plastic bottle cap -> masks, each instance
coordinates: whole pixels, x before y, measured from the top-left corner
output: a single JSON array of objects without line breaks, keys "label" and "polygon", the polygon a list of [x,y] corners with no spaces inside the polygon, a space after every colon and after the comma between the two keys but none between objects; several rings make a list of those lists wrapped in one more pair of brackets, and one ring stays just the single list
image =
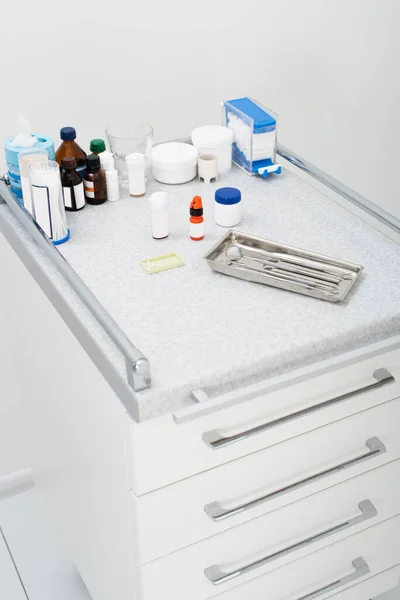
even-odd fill
[{"label": "plastic bottle cap", "polygon": [[103,139],[92,139],[90,143],[90,150],[91,152],[100,153],[105,151],[106,147],[105,143]]},{"label": "plastic bottle cap", "polygon": [[101,165],[100,161],[100,157],[96,154],[89,154],[91,155],[87,156],[86,161],[87,169],[90,171],[95,171],[99,170]]},{"label": "plastic bottle cap", "polygon": [[73,157],[64,157],[66,158],[62,159],[61,164],[62,167],[67,170],[71,170],[76,168],[76,159]]},{"label": "plastic bottle cap", "polygon": [[60,138],[65,141],[72,140],[76,139],[76,132],[75,128],[71,127],[63,127],[60,131]]},{"label": "plastic bottle cap", "polygon": [[190,215],[196,217],[202,216],[203,214],[203,209],[202,200],[201,196],[194,196],[191,202],[190,207]]},{"label": "plastic bottle cap", "polygon": [[231,187],[226,187],[224,188],[219,188],[215,193],[215,201],[220,204],[229,205],[238,204],[241,200],[241,193],[239,189]]}]

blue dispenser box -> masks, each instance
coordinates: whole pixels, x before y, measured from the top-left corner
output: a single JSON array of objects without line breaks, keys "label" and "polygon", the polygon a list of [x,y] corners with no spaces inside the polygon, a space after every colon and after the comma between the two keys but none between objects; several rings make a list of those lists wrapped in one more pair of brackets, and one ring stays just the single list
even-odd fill
[{"label": "blue dispenser box", "polygon": [[233,147],[232,156],[235,163],[251,175],[258,174],[265,178],[272,173],[281,174],[281,165],[276,163],[277,123],[278,115],[251,98],[246,97],[223,102],[223,123],[233,131]]},{"label": "blue dispenser box", "polygon": [[[14,137],[5,140],[5,153],[11,190],[17,198],[17,199],[22,201],[22,192],[21,181],[18,158],[19,152],[28,148],[24,147],[21,147],[10,145]],[[37,134],[37,135],[31,137],[38,139],[36,143],[32,145],[32,148],[37,148],[46,150],[50,160],[55,160],[55,154],[54,143],[53,139],[47,136]]]}]

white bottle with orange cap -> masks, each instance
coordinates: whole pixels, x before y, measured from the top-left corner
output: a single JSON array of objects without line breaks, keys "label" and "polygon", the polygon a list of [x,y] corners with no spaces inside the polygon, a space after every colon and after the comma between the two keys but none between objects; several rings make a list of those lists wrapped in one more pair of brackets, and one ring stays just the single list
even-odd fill
[{"label": "white bottle with orange cap", "polygon": [[199,196],[195,196],[191,202],[190,207],[190,238],[195,241],[201,241],[204,237],[204,224],[203,211],[202,198]]}]

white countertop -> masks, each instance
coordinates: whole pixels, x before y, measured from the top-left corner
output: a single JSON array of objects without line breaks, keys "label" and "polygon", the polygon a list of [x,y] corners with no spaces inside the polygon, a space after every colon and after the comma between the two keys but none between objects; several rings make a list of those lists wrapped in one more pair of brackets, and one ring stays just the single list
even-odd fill
[{"label": "white countertop", "polygon": [[[140,199],[126,198],[115,204],[108,203],[99,207],[88,206],[81,212],[68,215],[73,238],[59,249],[131,340],[149,358],[152,376],[152,389],[138,393],[141,417],[146,418],[170,411],[191,401],[189,392],[202,386],[212,395],[239,385],[245,385],[290,368],[301,366],[400,332],[400,246],[387,238],[288,171],[265,180],[248,176],[235,168],[222,180],[210,186],[195,181],[183,186],[162,186],[154,182],[150,189],[167,189],[170,197],[170,237],[163,242],[152,239],[146,197]],[[226,231],[213,223],[213,191],[224,184],[242,189],[244,217],[237,229],[287,244],[304,248],[363,265],[365,271],[343,304],[334,304],[213,273],[202,256]],[[149,276],[140,265],[140,260],[176,251],[185,261],[185,267]],[[194,242],[189,239],[189,203],[195,193],[203,196],[206,236],[202,242]]]},{"label": "white countertop", "polygon": [[[72,239],[58,249],[64,256],[126,334],[150,361],[152,388],[136,394],[141,421],[192,403],[190,391],[203,387],[211,396],[378,341],[400,332],[400,246],[287,170],[280,176],[272,176],[267,180],[248,176],[235,168],[226,176],[210,186],[196,180],[183,186],[163,186],[153,181],[148,192],[163,189],[170,194],[170,235],[167,240],[154,241],[151,234],[146,198],[127,198],[97,207],[89,206],[78,213],[67,213]],[[365,270],[344,302],[335,304],[214,273],[201,257],[227,231],[213,223],[213,191],[227,184],[242,189],[244,216],[238,230],[363,265]],[[202,242],[194,242],[189,239],[189,203],[195,193],[203,196],[206,236]],[[184,267],[149,276],[141,267],[140,260],[176,251],[186,263]]]}]

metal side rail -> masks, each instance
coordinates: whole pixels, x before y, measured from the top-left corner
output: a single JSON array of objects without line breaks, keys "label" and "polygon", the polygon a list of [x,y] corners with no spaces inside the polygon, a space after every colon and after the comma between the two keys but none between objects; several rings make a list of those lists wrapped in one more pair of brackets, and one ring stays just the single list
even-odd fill
[{"label": "metal side rail", "polygon": [[278,143],[277,148],[278,155],[340,195],[358,208],[361,209],[397,233],[400,233],[400,220],[386,211],[329,175],[314,165]]},{"label": "metal side rail", "polygon": [[16,201],[8,188],[8,182],[6,177],[0,177],[0,204],[2,198],[19,221],[69,284],[72,289],[123,355],[126,366],[127,381],[135,392],[151,387],[150,365],[148,360],[139,349],[134,346],[77,274],[62,255],[47,237],[40,227],[27,211]]}]

